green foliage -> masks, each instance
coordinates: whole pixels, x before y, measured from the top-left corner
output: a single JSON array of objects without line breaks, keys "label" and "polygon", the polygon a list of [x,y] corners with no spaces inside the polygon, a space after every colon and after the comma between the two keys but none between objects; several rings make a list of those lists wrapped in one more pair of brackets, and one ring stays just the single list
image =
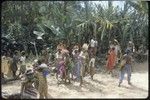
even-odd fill
[{"label": "green foliage", "polygon": [[[29,42],[36,39],[36,36],[34,36],[33,31],[38,31],[46,33],[43,37],[45,43],[50,44],[50,43],[54,45],[58,40],[62,39],[67,40],[67,43],[70,44],[76,42],[85,42],[89,41],[92,36],[96,36],[98,39],[99,45],[103,43],[108,43],[109,40],[113,38],[117,38],[124,48],[126,46],[126,42],[130,39],[137,43],[137,38],[145,44],[147,44],[148,37],[148,33],[147,29],[148,25],[148,3],[143,1],[125,1],[123,10],[112,5],[113,1],[108,1],[108,8],[104,8],[102,4],[94,4],[90,1],[7,1],[2,3],[2,17],[1,15],[2,23],[2,32],[3,36],[7,36],[7,38],[21,41],[22,43]],[[142,41],[143,38],[146,41]]]}]

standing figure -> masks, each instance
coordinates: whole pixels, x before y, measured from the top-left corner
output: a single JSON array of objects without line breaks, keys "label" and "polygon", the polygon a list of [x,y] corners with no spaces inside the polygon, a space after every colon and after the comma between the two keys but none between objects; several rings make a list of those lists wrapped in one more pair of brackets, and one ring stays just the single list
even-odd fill
[{"label": "standing figure", "polygon": [[72,67],[72,66],[71,62],[72,64],[70,56],[67,52],[65,55],[66,55],[65,64],[65,71],[66,69],[65,74],[65,84],[67,79],[68,80],[70,84],[70,75]]},{"label": "standing figure", "polygon": [[59,73],[60,75],[60,67],[62,66],[63,62],[63,54],[61,53],[62,49],[58,49],[57,53],[56,54],[56,58],[55,56],[56,60],[56,71],[57,69],[56,75],[57,80],[58,78]]},{"label": "standing figure", "polygon": [[8,68],[8,71],[7,76],[9,77],[13,77],[13,72],[11,67],[12,67],[13,60],[10,56],[9,54],[7,58],[8,60],[7,64]]},{"label": "standing figure", "polygon": [[26,70],[26,58],[24,50],[21,54],[20,60],[21,66],[20,67],[20,71],[18,77],[20,74],[24,74]]},{"label": "standing figure", "polygon": [[97,42],[95,38],[92,38],[90,42],[90,43],[91,52],[95,53],[93,54],[96,55],[97,49]]},{"label": "standing figure", "polygon": [[83,78],[86,74],[86,71],[88,74],[88,68],[89,60],[89,56],[87,51],[88,49],[88,44],[83,44],[82,49],[82,50],[79,55],[79,58],[81,62],[80,73],[80,87],[83,83]]},{"label": "standing figure", "polygon": [[133,42],[131,41],[129,41],[127,45],[127,48],[129,51],[130,49],[132,56],[135,51],[135,46]]},{"label": "standing figure", "polygon": [[48,64],[49,55],[48,50],[50,49],[45,47],[47,46],[44,46],[44,50],[42,52],[42,56],[44,60],[45,58],[45,63]]},{"label": "standing figure", "polygon": [[61,79],[63,80],[65,78],[66,74],[65,62],[64,59],[63,60],[59,62],[59,66],[58,73],[59,74]]},{"label": "standing figure", "polygon": [[137,57],[135,58],[138,58],[137,61],[138,62],[140,63],[144,60],[142,55],[144,54],[144,48],[143,44],[141,44],[138,49],[137,53]]},{"label": "standing figure", "polygon": [[13,61],[11,65],[11,69],[13,73],[13,77],[16,78],[16,72],[18,69],[17,64],[19,60],[18,55],[17,57],[17,53],[16,50],[13,56]]},{"label": "standing figure", "polygon": [[2,58],[2,62],[1,67],[2,65],[1,70],[2,68],[1,72],[5,75],[7,75],[9,69],[8,68],[8,61],[6,56],[2,56],[1,60]]},{"label": "standing figure", "polygon": [[109,72],[109,74],[110,72],[113,77],[113,69],[115,68],[116,62],[116,57],[115,48],[113,47],[111,48],[110,49],[108,53],[107,61],[106,65]]},{"label": "standing figure", "polygon": [[40,97],[40,99],[45,99],[43,98],[47,99],[48,97],[48,88],[47,79],[48,71],[48,67],[45,63],[45,61],[46,60],[42,59],[38,61],[39,66],[37,68],[35,72],[35,74],[34,74],[38,81],[38,86],[37,87]]},{"label": "standing figure", "polygon": [[131,85],[131,57],[132,59],[131,55],[131,51],[128,49],[127,48],[126,53],[123,57],[123,60],[125,60],[125,64],[123,65],[122,66],[120,72],[120,73],[119,77],[120,75],[119,80],[119,86],[118,84],[119,88],[124,78],[125,73],[127,73],[127,76],[128,84]]},{"label": "standing figure", "polygon": [[114,44],[116,56],[116,64],[118,64],[120,59],[122,55],[121,53],[121,49],[119,43],[115,38],[114,40]]},{"label": "standing figure", "polygon": [[[136,54],[135,53],[135,46],[133,42],[131,41],[129,41],[127,45],[127,49],[125,50],[130,50],[130,51],[132,58],[133,63],[135,59],[134,59]],[[131,67],[132,72],[133,70],[132,65]]]},{"label": "standing figure", "polygon": [[73,50],[72,55],[73,53],[73,58],[74,66],[72,70],[72,77],[73,79],[73,75],[77,77],[75,78],[78,79],[80,78],[80,71],[81,63],[81,59],[79,59],[79,51],[80,50],[77,49]]},{"label": "standing figure", "polygon": [[89,70],[91,78],[93,81],[93,77],[95,73],[95,55],[92,53],[90,56],[89,66]]}]

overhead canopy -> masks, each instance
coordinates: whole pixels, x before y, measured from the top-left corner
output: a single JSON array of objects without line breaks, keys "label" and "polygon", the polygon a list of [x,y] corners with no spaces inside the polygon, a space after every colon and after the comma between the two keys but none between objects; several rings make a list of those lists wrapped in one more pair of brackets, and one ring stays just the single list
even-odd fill
[{"label": "overhead canopy", "polygon": [[45,32],[52,35],[52,36],[56,36],[56,34],[53,30],[53,29],[45,25],[41,25],[41,26],[44,30]]}]

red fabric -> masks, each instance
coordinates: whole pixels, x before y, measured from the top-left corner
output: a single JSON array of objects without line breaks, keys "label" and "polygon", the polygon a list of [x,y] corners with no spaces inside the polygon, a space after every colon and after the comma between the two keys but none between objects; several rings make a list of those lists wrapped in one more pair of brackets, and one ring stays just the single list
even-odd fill
[{"label": "red fabric", "polygon": [[107,69],[110,70],[114,69],[116,62],[116,55],[115,50],[110,50],[109,53],[106,66],[107,66]]}]

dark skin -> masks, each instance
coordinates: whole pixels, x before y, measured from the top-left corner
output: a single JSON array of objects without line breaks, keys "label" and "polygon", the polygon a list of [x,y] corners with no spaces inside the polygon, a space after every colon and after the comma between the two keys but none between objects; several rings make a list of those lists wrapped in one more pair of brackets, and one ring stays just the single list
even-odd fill
[{"label": "dark skin", "polygon": [[[58,53],[61,54],[61,51],[63,50],[59,49],[58,48]],[[56,77],[58,80],[58,74],[56,72]],[[55,58],[55,59],[57,63],[57,58]]]},{"label": "dark skin", "polygon": [[[88,74],[88,68],[87,70],[88,65],[87,65],[89,61],[89,55],[86,55],[85,63],[87,64],[84,64],[85,68],[84,73],[83,71],[83,76],[80,76],[80,86],[82,86],[83,82],[83,78],[85,75],[87,71]],[[84,53],[88,51],[84,50],[83,50]]]},{"label": "dark skin", "polygon": [[[12,67],[13,77],[16,78],[16,74],[17,68],[18,59],[16,59],[17,55],[17,51],[15,51],[13,58],[13,62]],[[15,59],[15,60],[14,61],[14,59]]]},{"label": "dark skin", "polygon": [[33,76],[33,77],[30,78],[32,79],[28,79],[26,75],[26,79],[23,83],[22,81],[21,88],[21,94],[22,94],[24,90],[28,87],[29,88],[30,87],[34,87],[32,85],[35,81],[36,79],[33,78],[35,77],[32,75],[30,76]]},{"label": "dark skin", "polygon": [[[110,52],[115,50],[114,46],[112,49],[111,48],[108,54],[109,56],[110,54]],[[113,74],[113,70],[111,71],[109,71],[109,75],[111,73],[112,78],[114,75]]]},{"label": "dark skin", "polygon": [[[95,58],[94,54],[90,56],[92,57],[90,58]],[[93,81],[93,76],[95,76],[91,74],[91,78]],[[91,71],[91,69],[89,70]],[[92,64],[91,63],[91,65],[92,65]],[[90,68],[91,68],[91,67],[90,66]],[[90,72],[90,73],[91,73],[92,72]]]},{"label": "dark skin", "polygon": [[[44,85],[42,85],[43,83],[41,84],[42,81],[40,80],[40,78],[43,78],[39,76],[39,72],[40,74],[43,72],[44,69],[42,68],[37,69],[37,72],[35,73],[35,77],[37,77],[38,81],[37,81],[38,83],[36,84],[37,86],[36,86],[37,87],[40,95],[40,98],[44,98],[45,97],[45,98],[48,98],[48,95],[47,92],[49,91],[47,89],[49,88],[47,87],[47,82],[46,83],[44,82]],[[46,77],[44,77],[44,81],[46,79]],[[44,87],[44,90],[43,90]],[[43,87],[43,86],[45,86]]]},{"label": "dark skin", "polygon": [[70,62],[69,61],[69,56],[65,56],[67,57],[66,60],[65,64],[66,68],[65,80],[65,84],[67,79],[69,80],[69,84],[70,82],[70,78],[68,74],[69,74],[69,71],[68,66]]},{"label": "dark skin", "polygon": [[[79,53],[79,51],[77,50],[75,50],[75,55]],[[72,75],[72,80],[73,78],[73,73]],[[73,58],[73,60],[74,60],[74,59]]]}]

